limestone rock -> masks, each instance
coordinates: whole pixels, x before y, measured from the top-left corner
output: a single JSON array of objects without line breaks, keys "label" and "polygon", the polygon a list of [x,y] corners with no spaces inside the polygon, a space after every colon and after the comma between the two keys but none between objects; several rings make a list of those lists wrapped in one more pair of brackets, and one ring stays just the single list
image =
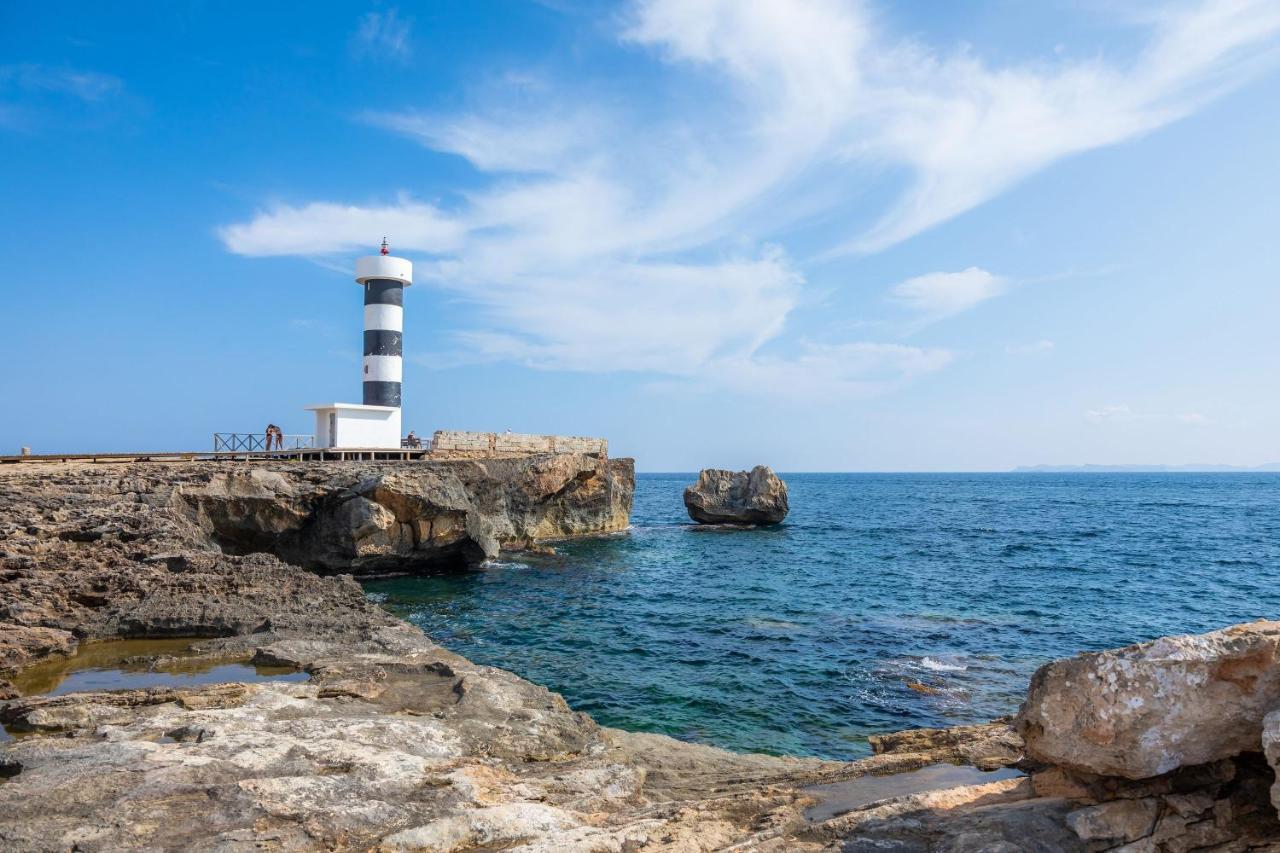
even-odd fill
[{"label": "limestone rock", "polygon": [[74,653],[78,644],[76,639],[70,632],[53,628],[34,626],[8,626],[0,622],[0,672],[10,671],[44,657],[52,655],[68,656]]},{"label": "limestone rock", "polygon": [[496,558],[502,546],[624,530],[628,526],[634,488],[634,464],[630,459],[607,459],[581,454],[545,454],[537,456],[478,460],[431,460],[398,464],[260,463],[246,469],[192,469],[206,475],[181,483],[173,502],[223,551],[237,554],[268,553],[318,572],[372,573],[426,571]]},{"label": "limestone rock", "polygon": [[691,518],[700,524],[732,524],[751,525],[780,523],[789,511],[787,486],[766,466],[757,466],[749,472],[733,472],[717,469],[705,469],[700,472],[697,483],[687,488],[684,493],[684,502]]},{"label": "limestone rock", "polygon": [[1264,715],[1280,705],[1280,622],[1261,621],[1194,636],[1168,637],[1121,649],[1092,653],[1050,663],[1037,671],[1016,722],[1030,756],[1040,761],[1104,775],[1139,779],[1156,776],[1182,766],[1203,764],[1261,748]]},{"label": "limestone rock", "polygon": [[945,763],[968,764],[986,772],[1019,763],[1023,756],[1023,745],[1021,739],[1013,729],[1009,717],[993,723],[969,726],[960,726],[944,729],[924,728],[871,736],[867,739],[875,755],[917,754],[927,756],[929,763]]},{"label": "limestone rock", "polygon": [[1262,740],[1263,749],[1267,760],[1275,771],[1277,780],[1271,789],[1271,801],[1280,812],[1280,707],[1265,716],[1263,721]]},{"label": "limestone rock", "polygon": [[1149,835],[1154,828],[1160,809],[1159,801],[1153,798],[1119,800],[1079,809],[1068,814],[1065,819],[1068,826],[1084,841],[1109,841],[1130,842]]}]

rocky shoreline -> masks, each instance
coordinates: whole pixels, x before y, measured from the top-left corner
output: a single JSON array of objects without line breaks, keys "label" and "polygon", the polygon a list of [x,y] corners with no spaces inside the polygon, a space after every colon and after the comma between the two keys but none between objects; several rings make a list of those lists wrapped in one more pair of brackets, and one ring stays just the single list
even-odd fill
[{"label": "rocky shoreline", "polygon": [[[659,736],[603,728],[553,693],[503,670],[472,664],[366,600],[350,572],[437,571],[550,539],[625,529],[633,484],[630,461],[564,454],[497,460],[440,460],[416,464],[336,463],[16,466],[0,471],[0,677],[90,641],[126,637],[192,637],[193,654],[215,661],[248,661],[306,672],[310,679],[31,696],[0,680],[0,720],[16,739],[0,745],[0,848],[7,850],[814,850],[1095,851],[1280,850],[1280,826],[1269,797],[1280,755],[1280,623],[1261,623],[1056,662],[1040,670],[1017,720],[961,728],[897,733],[871,739],[876,755],[853,763],[739,754]],[[1022,775],[941,788],[908,790],[876,798],[876,779],[945,763],[1022,770]],[[815,816],[815,803],[860,785],[857,805]]]}]

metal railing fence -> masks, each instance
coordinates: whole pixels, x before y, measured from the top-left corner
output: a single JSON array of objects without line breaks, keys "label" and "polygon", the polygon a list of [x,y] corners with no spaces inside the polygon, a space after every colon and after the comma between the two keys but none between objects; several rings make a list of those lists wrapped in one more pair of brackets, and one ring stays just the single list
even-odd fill
[{"label": "metal railing fence", "polygon": [[[244,452],[267,451],[265,432],[247,433],[228,433],[213,433],[213,452]],[[282,446],[278,448],[273,444],[272,450],[280,449],[286,450],[310,449],[315,447],[315,435],[286,434],[282,436]]]}]

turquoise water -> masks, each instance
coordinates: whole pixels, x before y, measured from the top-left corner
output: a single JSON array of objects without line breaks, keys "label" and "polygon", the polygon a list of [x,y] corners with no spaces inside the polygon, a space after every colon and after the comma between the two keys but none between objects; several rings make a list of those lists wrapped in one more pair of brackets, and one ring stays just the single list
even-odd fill
[{"label": "turquoise water", "polygon": [[1031,672],[1049,659],[1175,633],[1197,632],[1261,617],[1280,618],[1280,475],[1151,474],[787,475],[793,513],[780,527],[726,532],[696,529],[687,522],[680,496],[693,475],[640,475],[631,531],[625,535],[564,543],[555,557],[502,563],[484,572],[442,578],[405,578],[367,584],[368,591],[447,646],[478,662],[504,667],[564,694],[571,704],[606,724],[737,749],[842,758],[866,754],[865,735],[904,728],[978,722],[1016,711]]}]

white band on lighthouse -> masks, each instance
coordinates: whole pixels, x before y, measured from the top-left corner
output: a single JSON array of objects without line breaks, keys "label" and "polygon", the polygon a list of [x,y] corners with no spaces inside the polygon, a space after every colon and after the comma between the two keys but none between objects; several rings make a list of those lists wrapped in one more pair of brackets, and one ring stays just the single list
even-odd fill
[{"label": "white band on lighthouse", "polygon": [[364,358],[364,382],[392,382],[398,384],[402,382],[402,356],[389,356],[367,355]]},{"label": "white band on lighthouse", "polygon": [[364,309],[364,330],[384,330],[403,331],[403,306],[384,304],[365,304]]}]

